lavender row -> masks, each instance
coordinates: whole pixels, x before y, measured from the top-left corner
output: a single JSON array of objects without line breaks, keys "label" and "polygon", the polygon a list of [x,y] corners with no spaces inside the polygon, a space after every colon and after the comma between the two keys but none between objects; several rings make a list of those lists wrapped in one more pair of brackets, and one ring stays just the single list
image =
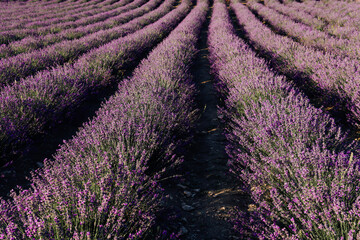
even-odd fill
[{"label": "lavender row", "polygon": [[310,14],[293,7],[289,5],[282,4],[277,1],[267,1],[265,5],[287,16],[296,21],[301,22],[318,30],[323,30],[323,29],[326,25],[326,23],[317,18],[315,18],[311,15]]},{"label": "lavender row", "polygon": [[48,34],[44,36],[31,36],[24,38],[21,40],[12,42],[7,45],[4,44],[0,46],[0,59],[20,54],[25,53],[38,49],[66,40],[72,40],[80,38],[92,33],[102,30],[108,29],[120,24],[124,23],[139,16],[143,15],[147,12],[153,10],[156,6],[160,4],[161,0],[152,0],[145,2],[148,0],[136,0],[131,3],[125,6],[123,13],[116,16],[108,19],[104,21],[72,29],[68,29],[54,34]]},{"label": "lavender row", "polygon": [[[159,18],[158,11],[163,12],[165,10],[159,9],[145,14],[132,20],[133,15],[127,16],[131,19],[124,19],[130,22],[113,28],[99,31],[94,33],[72,41],[67,40],[54,44],[42,49],[33,51],[29,53],[20,54],[16,56],[0,60],[0,86],[2,87],[20,79],[31,75],[41,70],[43,70],[52,66],[60,65],[69,61],[73,61],[80,57],[83,54],[94,48],[99,47],[113,40],[140,29],[144,26],[154,21]],[[167,3],[167,8],[171,8],[171,5]]]},{"label": "lavender row", "polygon": [[[316,13],[317,17],[319,17],[323,19],[332,25],[338,25],[338,26],[356,23],[356,19],[359,19],[357,15],[360,9],[360,4],[354,2],[350,3],[337,1],[333,2],[326,3],[318,2],[310,2],[302,4],[302,5],[306,11],[310,10],[310,12]],[[316,8],[313,12],[311,8]]]},{"label": "lavender row", "polygon": [[22,29],[5,31],[1,33],[0,38],[0,44],[7,44],[13,41],[19,40],[24,38],[30,35],[33,36],[45,35],[51,33],[56,33],[69,28],[73,28],[81,26],[85,26],[96,22],[103,21],[107,19],[123,12],[123,7],[134,0],[122,0],[119,4],[111,5],[112,9],[108,10],[109,11],[99,13],[92,16],[86,17],[73,22],[68,22],[55,24],[50,26],[43,27],[36,29]]},{"label": "lavender row", "polygon": [[324,30],[337,37],[342,38],[346,38],[346,39],[360,41],[359,30],[360,25],[356,24],[360,21],[359,20],[355,20],[353,15],[352,17],[348,16],[348,18],[345,22],[341,23],[342,19],[339,19],[339,15],[338,11],[334,10],[335,11],[329,11],[325,8],[313,7],[307,6],[304,4],[293,3],[289,5],[301,11],[305,11],[311,15],[315,18],[319,18],[328,23]]},{"label": "lavender row", "polygon": [[211,64],[219,82],[220,90],[227,96],[224,109],[219,111],[227,118],[226,136],[228,140],[227,152],[230,158],[229,163],[231,170],[244,185],[244,189],[251,195],[253,201],[247,213],[241,212],[234,215],[235,227],[244,238],[248,232],[258,239],[353,239],[360,236],[358,227],[359,222],[360,186],[359,159],[356,144],[346,144],[346,134],[334,124],[334,120],[321,110],[312,106],[308,99],[282,77],[277,75],[267,68],[266,62],[258,57],[245,42],[236,36],[225,4],[218,1],[215,5],[209,29],[208,39]]},{"label": "lavender row", "polygon": [[1,31],[14,30],[21,28],[32,29],[34,29],[46,27],[50,25],[54,25],[60,23],[62,23],[73,22],[83,18],[92,16],[113,9],[115,5],[107,5],[103,6],[99,4],[94,6],[89,10],[81,8],[74,9],[76,10],[69,12],[68,12],[63,16],[48,16],[47,14],[45,18],[44,16],[40,19],[30,21],[22,22],[17,21],[9,26],[4,26],[0,29]]},{"label": "lavender row", "polygon": [[[0,13],[1,19],[5,24],[11,24],[11,21],[23,21],[30,20],[34,19],[41,20],[41,17],[53,16],[57,16],[62,14],[66,14],[66,11],[73,11],[74,9],[90,7],[93,5],[96,5],[102,2],[101,0],[92,0],[87,3],[76,3],[78,4],[73,3],[72,5],[68,6],[57,3],[56,7],[50,9],[47,7],[40,4],[34,5],[36,6],[25,5],[23,9],[14,9],[13,11],[6,13]],[[64,12],[58,12],[60,7]]]},{"label": "lavender row", "polygon": [[18,13],[24,13],[24,16],[20,15],[18,16],[21,17],[28,17],[26,16],[32,17],[32,15],[36,15],[37,13],[42,11],[46,11],[50,13],[55,13],[57,9],[61,8],[65,10],[72,10],[79,7],[83,6],[87,6],[99,3],[101,1],[99,0],[91,0],[87,1],[65,1],[61,2],[57,1],[48,1],[47,3],[43,2],[30,2],[22,3],[20,6],[15,3],[17,2],[12,2],[11,4],[7,4],[7,7],[5,8],[0,9],[0,14],[5,16],[9,15],[14,18],[13,14]]},{"label": "lavender row", "polygon": [[[360,70],[358,67],[358,61],[350,58],[336,56],[330,53],[325,53],[304,46],[286,37],[275,34],[255,17],[248,8],[234,0],[231,5],[237,17],[239,24],[243,26],[249,39],[257,46],[261,49],[269,52],[275,61],[281,61],[281,71],[291,74],[296,75],[300,73],[310,79],[313,85],[312,90],[320,94],[319,100],[331,104],[333,108],[338,110],[344,107],[348,115],[347,118],[350,123],[358,127],[360,122],[360,94],[358,85],[360,84]],[[342,101],[332,102],[331,96],[336,96]],[[310,89],[310,86],[302,86],[305,88]]]},{"label": "lavender row", "polygon": [[83,101],[102,89],[112,84],[114,80],[113,75],[122,75],[128,67],[133,65],[143,55],[162,39],[185,15],[190,8],[188,0],[174,11],[167,13],[173,8],[174,0],[167,0],[158,10],[151,12],[152,16],[145,17],[148,24],[160,18],[160,20],[148,26],[136,24],[134,26],[141,30],[122,38],[113,41],[86,54],[73,64],[67,64],[48,71],[41,72],[35,76],[23,80],[3,89],[0,93],[0,162],[4,164],[10,161],[15,161],[28,147],[34,137],[43,134],[58,123],[72,115]]},{"label": "lavender row", "polygon": [[[132,1],[127,1],[122,0],[118,1],[114,4],[108,1],[105,1],[105,3],[111,3],[109,4],[102,5],[103,2],[95,4],[95,8],[89,10],[89,14],[95,15],[109,11],[113,10],[120,6],[122,6],[125,4],[122,2],[130,2]],[[35,18],[33,22],[31,19],[27,22],[25,22],[25,24],[40,21],[44,19],[46,22],[46,20],[50,20],[50,22],[52,18],[56,20],[58,17],[61,18],[61,13],[60,15],[55,13],[55,14],[48,13],[45,11],[46,14],[37,18]],[[14,19],[9,19],[9,21],[12,21],[15,26],[14,27],[16,28],[16,23],[17,25],[18,20]],[[14,31],[5,31],[5,33],[8,32],[15,32],[20,30],[15,28]],[[50,27],[44,27],[39,29],[47,30],[46,29]],[[82,9],[75,8],[73,11],[77,11]],[[65,16],[68,15],[67,11],[66,13],[65,11]],[[37,30],[35,29],[27,29],[29,30],[33,30]],[[71,15],[71,12],[68,14]],[[87,17],[91,17],[90,15]],[[58,25],[60,24],[55,24]]]},{"label": "lavender row", "polygon": [[54,161],[46,160],[43,167],[32,176],[32,189],[22,190],[17,194],[13,191],[11,201],[1,201],[0,230],[0,238],[7,239],[19,238],[24,239],[41,238],[50,239],[144,239],[154,222],[154,213],[158,208],[162,196],[156,182],[157,176],[178,163],[180,158],[177,154],[177,147],[185,141],[184,136],[188,135],[196,118],[193,101],[195,90],[190,81],[189,67],[196,51],[196,45],[201,26],[205,19],[208,8],[207,3],[200,3],[161,45],[154,49],[147,59],[143,61],[134,73],[133,77],[120,84],[118,92],[104,104],[93,119],[82,127],[73,139],[64,143],[54,156]]},{"label": "lavender row", "polygon": [[[79,13],[102,7],[104,2],[107,3],[111,3],[111,1],[103,1],[97,0],[95,1],[90,1],[91,4],[83,5],[85,4],[78,4],[69,8],[63,8],[59,5],[56,12],[52,12],[45,9],[41,9],[43,13],[39,16],[36,16],[36,14],[30,14],[27,12],[23,11],[17,14],[17,18],[11,17],[6,18],[3,14],[0,21],[2,21],[1,32],[7,29],[24,27],[28,24],[34,22],[46,21],[52,19],[60,19],[61,17],[68,16]],[[32,10],[36,10],[33,7]],[[59,8],[61,9],[59,12]]]},{"label": "lavender row", "polygon": [[[110,5],[119,0],[91,0],[87,1],[83,1],[71,2],[72,1],[65,2],[61,2],[53,3],[53,5],[46,5],[36,4],[36,6],[28,6],[23,9],[14,11],[20,13],[17,19],[22,21],[28,19],[36,19],[40,20],[40,18],[47,15],[52,16],[61,16],[66,14],[66,12],[75,11],[78,9],[89,9],[94,7]],[[1,14],[7,22],[9,20],[14,20],[16,19],[12,12],[8,14]]]},{"label": "lavender row", "polygon": [[[296,39],[298,41],[307,46],[313,47],[320,50],[332,52],[334,55],[343,56],[348,56],[352,58],[360,60],[360,43],[355,41],[356,42],[345,39],[340,39],[329,35],[323,32],[303,24],[295,22],[289,18],[261,4],[255,2],[249,1],[247,5],[249,8],[257,12],[262,18],[270,23],[277,31],[284,32],[289,36]],[[360,31],[359,34],[360,37]]]},{"label": "lavender row", "polygon": [[[37,2],[38,3],[27,1],[29,2],[23,2],[17,1],[9,2],[11,1],[6,2],[2,1],[1,3],[0,1],[1,6],[0,13],[1,15],[5,15],[9,14],[11,15],[17,12],[26,11],[30,11],[30,7],[34,7],[34,12],[37,12],[39,8],[40,9],[50,7],[52,6],[50,5],[55,3],[55,1],[49,2],[48,3],[42,2],[41,3]],[[58,3],[58,5],[63,6],[65,5],[62,5],[67,3],[62,2],[64,3]],[[68,1],[67,4],[69,3]]]}]

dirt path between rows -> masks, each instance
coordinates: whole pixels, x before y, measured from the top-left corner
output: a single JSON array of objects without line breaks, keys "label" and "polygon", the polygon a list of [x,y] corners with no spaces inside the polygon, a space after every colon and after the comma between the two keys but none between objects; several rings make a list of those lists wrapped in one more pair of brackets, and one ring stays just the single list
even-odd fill
[{"label": "dirt path between rows", "polygon": [[246,209],[249,202],[249,197],[244,194],[236,183],[239,183],[229,173],[227,163],[227,156],[225,152],[226,139],[223,133],[222,125],[217,113],[217,107],[221,102],[214,87],[214,81],[213,77],[210,73],[210,68],[208,58],[207,34],[211,11],[202,30],[198,48],[200,51],[196,59],[192,69],[194,77],[194,81],[199,91],[197,97],[198,107],[201,111],[201,117],[197,123],[195,136],[192,144],[182,166],[183,174],[180,180],[174,180],[164,185],[165,191],[167,198],[166,208],[171,209],[173,216],[173,221],[170,223],[172,231],[176,232],[180,239],[193,240],[215,240],[242,239],[232,231],[233,226],[230,221],[230,215],[235,206]]}]

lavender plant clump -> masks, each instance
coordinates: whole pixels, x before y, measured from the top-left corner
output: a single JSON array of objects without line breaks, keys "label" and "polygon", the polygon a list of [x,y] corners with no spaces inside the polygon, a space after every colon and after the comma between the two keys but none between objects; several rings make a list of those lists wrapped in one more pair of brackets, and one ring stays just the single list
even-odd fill
[{"label": "lavender plant clump", "polygon": [[[0,239],[25,239],[40,238],[65,239],[144,239],[154,221],[154,212],[158,207],[161,195],[156,179],[168,168],[180,161],[176,153],[177,146],[185,141],[197,117],[193,102],[195,89],[192,83],[189,68],[196,51],[196,45],[202,24],[205,20],[208,7],[207,1],[200,1],[197,5],[175,30],[156,48],[149,55],[134,72],[132,77],[120,83],[118,92],[105,103],[97,113],[96,117],[82,127],[73,139],[64,143],[54,156],[54,161],[46,160],[43,168],[33,173],[31,190],[22,190],[18,193],[12,192],[12,200],[7,201],[1,200],[0,231]],[[147,173],[150,162],[153,166],[152,171]]]},{"label": "lavender plant clump", "polygon": [[235,228],[243,237],[248,232],[258,239],[355,239],[360,237],[358,225],[360,197],[359,190],[359,160],[356,142],[350,143],[346,142],[346,133],[336,126],[333,119],[321,110],[312,106],[307,98],[281,76],[277,75],[267,68],[265,61],[257,57],[247,44],[235,35],[226,6],[222,1],[215,1],[208,37],[211,65],[218,80],[218,88],[225,98],[225,107],[218,111],[226,116],[227,123],[226,134],[228,141],[227,152],[230,158],[229,165],[232,172],[245,185],[244,189],[252,196],[253,204],[247,212],[238,212],[234,217]]}]

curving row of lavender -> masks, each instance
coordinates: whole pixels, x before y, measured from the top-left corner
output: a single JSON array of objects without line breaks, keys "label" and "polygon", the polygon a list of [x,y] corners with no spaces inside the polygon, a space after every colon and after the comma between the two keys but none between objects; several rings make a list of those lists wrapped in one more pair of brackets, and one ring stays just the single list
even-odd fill
[{"label": "curving row of lavender", "polygon": [[156,10],[151,12],[140,21],[127,26],[137,32],[115,40],[86,54],[73,64],[68,64],[39,73],[33,77],[32,76],[3,89],[0,93],[0,146],[1,151],[0,162],[3,164],[12,159],[11,156],[20,152],[29,145],[33,137],[42,133],[76,111],[76,107],[85,99],[94,94],[102,88],[110,85],[114,80],[114,75],[122,76],[126,70],[170,32],[174,27],[186,14],[190,8],[189,1],[185,1],[174,10],[170,12],[173,7],[175,0],[167,0]]},{"label": "curving row of lavender", "polygon": [[325,22],[317,18],[314,18],[313,16],[306,12],[296,8],[289,5],[282,4],[279,2],[275,0],[270,0],[265,3],[268,7],[277,11],[280,13],[285,15],[298,22],[300,22],[312,27],[315,29],[322,31],[325,28],[326,24]]},{"label": "curving row of lavender", "polygon": [[[190,79],[189,68],[196,51],[196,45],[202,24],[205,20],[208,7],[207,1],[201,1],[163,43],[153,50],[149,56],[135,71],[133,76],[120,84],[118,92],[103,105],[94,119],[84,125],[73,139],[63,144],[54,156],[54,161],[46,160],[44,167],[33,174],[32,180],[32,189],[22,190],[18,193],[12,192],[12,199],[8,201],[0,200],[0,239],[31,239],[35,238],[46,239],[142,239],[150,233],[150,229],[154,223],[154,213],[158,208],[161,198],[161,193],[156,182],[157,177],[168,168],[176,164],[180,158],[176,154],[178,145],[184,141],[183,137],[188,135],[196,117],[193,101],[195,89]],[[155,166],[152,171],[148,171],[151,166]],[[177,8],[182,8],[183,4]]]},{"label": "curving row of lavender", "polygon": [[[107,11],[107,9],[111,9],[113,7],[110,5],[114,4],[114,0],[110,0],[102,1],[98,0],[88,1],[93,4],[83,4],[75,6],[72,6],[67,9],[62,8],[52,13],[48,11],[44,10],[44,15],[39,16],[35,17],[28,17],[27,19],[17,19],[17,21],[12,20],[13,22],[12,24],[10,19],[6,22],[9,22],[0,29],[3,31],[6,29],[10,30],[12,27],[13,29],[22,27],[29,28],[36,28],[58,23],[63,22],[74,21],[83,17],[87,17],[98,13]],[[29,16],[29,14],[24,15]],[[115,2],[119,2],[118,0]]]},{"label": "curving row of lavender", "polygon": [[30,35],[33,36],[45,35],[51,33],[56,33],[69,28],[73,28],[81,26],[85,26],[96,22],[103,21],[107,19],[123,12],[123,7],[134,0],[124,0],[110,6],[112,7],[105,12],[98,13],[92,16],[86,17],[73,22],[60,23],[35,29],[18,29],[1,32],[0,37],[0,44],[7,44],[13,41],[17,41],[22,39]]},{"label": "curving row of lavender", "polygon": [[[338,1],[333,2],[329,3],[318,2],[312,1],[303,4],[301,4],[305,11],[307,11],[311,13],[315,13],[316,17],[320,18],[327,22],[330,25],[340,26],[347,25],[358,25],[359,16],[358,16],[360,8],[358,3],[354,2],[349,3]],[[298,4],[294,4],[295,6]]]},{"label": "curving row of lavender", "polygon": [[116,16],[103,21],[76,28],[67,29],[55,34],[47,34],[44,36],[31,36],[24,38],[21,40],[12,42],[6,45],[7,44],[0,45],[0,58],[4,58],[16,55],[23,53],[27,53],[34,50],[46,47],[53,44],[66,40],[74,40],[99,31],[101,30],[105,30],[124,23],[144,14],[152,10],[162,2],[159,0],[152,0],[148,1],[144,0],[136,0],[131,3],[123,7],[124,8],[123,13]]},{"label": "curving row of lavender", "polygon": [[[38,17],[34,17],[26,19],[21,19],[21,15],[16,19],[11,19],[11,18],[7,20],[2,17],[2,26],[0,27],[0,31],[22,28],[24,27],[29,28],[36,28],[42,26],[46,26],[46,25],[69,21],[74,21],[82,17],[93,15],[97,12],[105,11],[100,8],[105,6],[108,4],[112,4],[110,0],[105,1],[101,1],[97,0],[92,2],[95,3],[88,6],[84,6],[78,5],[72,9],[66,9],[58,7],[58,11],[52,14],[44,9],[45,15]],[[28,12],[25,16],[29,16]]]},{"label": "curving row of lavender", "polygon": [[[341,20],[341,15],[336,8],[331,11],[328,11],[328,6],[321,7],[317,4],[310,6],[294,2],[288,5],[296,11],[304,11],[309,14],[314,18],[320,19],[326,23],[326,26],[322,29],[333,35],[342,38],[347,38],[345,39],[360,41],[359,30],[359,19],[355,20],[356,14],[349,15],[345,14],[345,19]],[[337,2],[331,2],[330,6]]]},{"label": "curving row of lavender", "polygon": [[[49,9],[45,6],[41,6],[40,4],[36,6],[28,6],[27,8],[23,9],[16,10],[16,12],[0,13],[0,18],[3,22],[3,24],[0,28],[3,29],[12,26],[16,27],[16,26],[38,21],[45,21],[52,18],[61,17],[66,15],[70,13],[75,13],[76,11],[80,12],[101,7],[102,2],[97,0],[90,0],[87,4],[81,3],[74,3],[74,6],[62,6],[58,3],[57,12],[55,7],[55,9]],[[29,12],[32,8],[34,12]]]},{"label": "curving row of lavender", "polygon": [[85,4],[91,4],[98,0],[92,0],[86,3],[80,1],[77,3],[68,1],[60,3],[52,2],[44,3],[46,2],[22,2],[22,3],[14,1],[10,3],[4,2],[0,2],[2,6],[0,10],[0,15],[6,17],[4,18],[9,18],[13,19],[17,18],[13,15],[18,12],[19,19],[33,17],[39,13],[44,15],[44,10],[52,14],[57,9],[62,8],[65,10],[71,10],[75,7],[80,7]]},{"label": "curving row of lavender", "polygon": [[[118,22],[119,26],[115,26],[111,28],[98,31],[75,40],[65,40],[41,49],[21,54],[8,58],[0,60],[0,88],[20,79],[26,77],[44,69],[54,66],[63,64],[69,61],[74,61],[82,55],[94,48],[99,47],[113,40],[140,29],[160,17],[153,11],[147,13],[141,7],[140,10],[136,10],[139,14],[130,15],[123,13],[124,18],[123,21]],[[128,22],[125,24],[120,24],[123,22]]]},{"label": "curving row of lavender", "polygon": [[357,239],[360,235],[359,225],[360,205],[360,181],[358,150],[358,144],[345,142],[346,134],[334,124],[334,120],[321,110],[312,106],[307,98],[282,77],[277,75],[267,68],[266,62],[258,57],[245,42],[236,36],[226,6],[222,1],[215,2],[208,38],[211,66],[217,77],[219,89],[226,97],[224,109],[219,111],[228,119],[226,130],[229,143],[227,149],[230,159],[229,163],[231,170],[245,186],[245,190],[251,195],[254,204],[247,214],[240,212],[235,215],[235,227],[244,237],[249,230],[253,237],[261,239]]},{"label": "curving row of lavender", "polygon": [[[235,13],[239,23],[245,30],[247,35],[251,42],[261,49],[269,52],[276,61],[281,61],[281,71],[292,74],[298,74],[299,72],[309,78],[315,86],[314,90],[320,92],[321,100],[333,105],[336,109],[345,106],[348,116],[348,121],[358,127],[360,123],[360,70],[358,67],[359,63],[355,60],[347,57],[341,57],[315,50],[300,44],[287,37],[278,35],[273,32],[257,19],[246,6],[235,0],[231,2],[231,6]],[[332,102],[331,96],[336,95],[345,103],[336,102]],[[305,88],[310,88],[310,86],[302,86]]]},{"label": "curving row of lavender", "polygon": [[[22,9],[17,9],[11,10],[11,8],[6,12],[0,13],[4,21],[18,20],[20,21],[33,20],[38,20],[47,19],[52,17],[63,16],[70,12],[77,11],[81,11],[84,9],[98,8],[107,5],[111,5],[119,0],[103,0],[105,1],[97,0],[90,0],[88,1],[82,1],[72,2],[70,1],[58,3],[54,3],[51,5],[43,5],[38,3],[34,5],[36,6],[24,5]],[[15,13],[18,13],[18,17],[14,16]]]},{"label": "curving row of lavender", "polygon": [[[360,42],[355,41],[351,41],[347,39],[341,39],[331,36],[326,33],[305,25],[301,23],[298,23],[283,15],[278,13],[274,10],[263,5],[253,1],[248,1],[247,6],[258,13],[262,18],[268,22],[278,31],[283,32],[288,36],[294,38],[301,43],[307,46],[313,47],[324,51],[331,52],[335,55],[346,57],[347,56],[355,59],[360,60]],[[359,36],[360,34],[360,28],[359,30]]]}]

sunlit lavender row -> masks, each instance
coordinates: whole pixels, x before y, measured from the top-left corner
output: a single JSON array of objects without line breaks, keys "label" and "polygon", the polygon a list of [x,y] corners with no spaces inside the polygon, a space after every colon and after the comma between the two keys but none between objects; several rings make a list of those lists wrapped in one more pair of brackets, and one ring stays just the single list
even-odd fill
[{"label": "sunlit lavender row", "polygon": [[122,21],[128,23],[122,24],[118,21],[119,26],[115,26],[111,28],[99,31],[74,40],[65,40],[47,47],[27,53],[20,54],[16,56],[0,60],[0,84],[4,86],[8,85],[15,81],[33,74],[41,70],[54,66],[63,64],[69,61],[74,61],[82,55],[94,48],[99,47],[113,40],[140,29],[146,25],[154,21],[162,15],[156,14],[163,9],[147,13],[140,9],[139,12],[144,15],[137,16],[140,14],[128,15],[125,13],[125,19]]},{"label": "sunlit lavender row", "polygon": [[[359,10],[357,14],[351,12],[357,4],[352,3],[345,9],[345,13],[341,14],[338,8],[334,7],[330,12],[328,8],[333,4],[328,5],[320,4],[314,1],[310,1],[310,6],[307,4],[301,4],[294,2],[288,5],[294,8],[294,10],[300,12],[304,11],[309,14],[314,18],[320,19],[327,24],[322,28],[331,34],[332,34],[341,38],[345,38],[358,41],[360,40],[359,32],[359,20],[357,16],[359,12]],[[335,5],[338,1],[334,1]]]},{"label": "sunlit lavender row", "polygon": [[312,106],[308,99],[282,77],[269,70],[264,60],[257,57],[247,44],[236,36],[224,3],[218,2],[214,6],[214,10],[209,30],[210,57],[213,70],[218,77],[220,92],[226,95],[225,106],[221,112],[226,116],[229,162],[231,170],[245,184],[244,188],[252,197],[254,204],[250,212],[236,212],[235,227],[244,236],[249,231],[253,237],[261,239],[341,239],[345,236],[353,240],[358,234],[360,194],[359,189],[359,158],[355,157],[358,147],[355,143],[346,143],[346,134],[334,124],[334,120],[322,111]]},{"label": "sunlit lavender row", "polygon": [[[56,8],[63,7],[64,9],[68,9],[70,10],[79,6],[86,4],[84,1],[74,2],[69,1],[65,2],[54,1],[42,2],[20,2],[14,1],[10,3],[8,2],[2,2],[4,1],[0,2],[0,3],[2,7],[0,10],[1,16],[13,18],[16,17],[11,14],[16,13],[14,12],[20,13],[19,16],[20,18],[24,17],[28,18],[34,16],[36,16],[39,11],[39,13],[43,13],[46,11],[51,12],[55,12]],[[90,0],[88,4],[92,4],[94,2]],[[32,7],[33,11],[30,11]]]},{"label": "sunlit lavender row", "polygon": [[[80,13],[86,11],[87,9],[91,12],[97,11],[99,9],[104,9],[102,11],[111,10],[112,6],[110,5],[117,5],[120,1],[109,0],[103,1],[98,0],[94,0],[84,3],[75,3],[62,6],[56,3],[53,8],[49,10],[38,5],[39,12],[36,12],[37,7],[33,7],[34,11],[32,10],[30,14],[22,9],[18,15],[18,22],[12,24],[18,24],[39,21],[44,21],[49,20],[52,18],[56,19],[63,16],[70,15],[74,12],[78,12]],[[3,20],[9,23],[12,20],[16,19],[13,13],[9,13],[3,15]],[[30,11],[29,7],[28,9],[24,9]]]},{"label": "sunlit lavender row", "polygon": [[[70,21],[74,21],[83,17],[93,15],[102,11],[106,11],[106,8],[100,8],[108,5],[105,3],[111,4],[110,0],[106,1],[101,1],[97,4],[86,6],[76,5],[78,6],[71,6],[71,9],[67,8],[62,8],[60,12],[55,10],[55,14],[51,14],[51,11],[48,10],[44,11],[44,15],[42,15],[36,18],[33,16],[32,18],[20,20],[22,16],[18,16],[18,20],[14,22],[15,19],[9,19],[3,18],[3,24],[0,29],[1,31],[24,27],[35,28],[42,26],[44,26],[61,22]],[[24,15],[28,17],[28,14]]]},{"label": "sunlit lavender row", "polygon": [[18,41],[11,42],[8,45],[4,44],[0,46],[0,58],[4,58],[19,54],[29,52],[38,49],[66,40],[72,40],[80,38],[85,36],[89,34],[97,32],[101,30],[109,29],[118,25],[123,24],[152,10],[158,6],[161,2],[161,0],[154,0],[146,2],[146,0],[137,0],[125,6],[124,7],[124,12],[116,16],[107,19],[107,20],[83,26],[76,28],[67,29],[55,34],[48,34],[44,36],[30,36]]},{"label": "sunlit lavender row", "polygon": [[[154,9],[160,4],[161,0],[155,0],[147,2],[144,0],[137,0],[132,3],[127,5],[123,7],[123,13],[103,21],[79,27],[74,29],[70,29],[64,30],[58,33],[52,34],[48,34],[44,36],[40,36],[36,37],[32,36],[27,37],[19,41],[12,42],[7,45],[3,44],[0,48],[0,57],[8,57],[22,53],[26,53],[55,44],[67,40],[72,40],[79,39],[80,42],[85,42],[84,37],[97,32],[101,30],[110,30],[106,32],[111,32],[111,29],[109,29],[125,23],[146,13]],[[94,34],[90,36],[99,36]],[[100,34],[104,34],[104,32],[100,32]],[[82,53],[80,50],[78,54]],[[54,47],[61,45],[59,44]]]},{"label": "sunlit lavender row", "polygon": [[[332,53],[335,55],[346,57],[347,56],[356,59],[360,61],[360,42],[355,41],[351,41],[347,39],[341,39],[332,36],[326,33],[305,25],[294,21],[287,17],[267,7],[262,4],[250,1],[247,5],[258,14],[274,28],[279,32],[284,32],[288,36],[293,38],[305,45],[318,49]],[[360,28],[358,34],[360,37]]]},{"label": "sunlit lavender row", "polygon": [[[34,238],[61,239],[141,239],[149,234],[154,223],[154,214],[159,207],[161,192],[155,180],[180,160],[176,154],[178,145],[187,140],[187,137],[196,117],[193,101],[195,90],[189,74],[189,68],[195,53],[197,40],[208,9],[208,3],[202,0],[169,36],[166,40],[153,50],[134,72],[133,76],[120,84],[117,93],[103,105],[94,118],[83,126],[73,139],[63,144],[54,156],[54,161],[45,161],[45,166],[34,174],[32,180],[32,189],[13,193],[10,201],[1,201],[1,222],[7,222],[7,227],[0,225],[0,239],[30,239]],[[184,6],[188,6],[189,2],[183,2],[176,11],[184,13]],[[26,216],[22,215],[25,210]]]},{"label": "sunlit lavender row", "polygon": [[110,6],[112,8],[105,12],[98,13],[93,16],[85,17],[73,22],[69,21],[69,22],[55,24],[53,25],[42,27],[34,29],[18,29],[1,32],[0,39],[0,44],[7,44],[13,41],[19,40],[24,38],[30,35],[35,36],[43,35],[51,33],[55,33],[68,28],[73,28],[90,24],[98,21],[102,21],[114,16],[123,11],[123,6],[132,1],[130,0],[125,0]]},{"label": "sunlit lavender row", "polygon": [[[235,0],[230,4],[237,17],[238,23],[244,28],[247,36],[254,45],[269,53],[275,62],[279,62],[279,67],[283,72],[295,75],[301,75],[311,80],[312,86],[308,83],[300,83],[305,88],[314,88],[315,93],[317,90],[319,99],[332,105],[333,108],[346,108],[349,123],[359,126],[360,120],[360,94],[358,85],[360,84],[360,70],[358,67],[359,63],[357,60],[347,57],[340,57],[328,52],[318,51],[300,44],[288,37],[279,35],[275,33],[258,19],[255,16],[246,6]],[[332,95],[336,95],[338,100],[333,103]]]},{"label": "sunlit lavender row", "polygon": [[[168,0],[163,3],[158,10],[150,12],[141,22],[133,22],[126,30],[138,31],[125,37],[113,41],[86,54],[73,64],[58,67],[48,71],[41,72],[5,88],[0,92],[1,118],[0,122],[1,134],[1,162],[11,159],[12,154],[21,154],[22,149],[26,148],[34,136],[38,135],[74,113],[81,102],[98,92],[103,88],[110,85],[115,80],[113,76],[117,76],[116,81],[123,75],[127,68],[132,66],[165,36],[166,36],[188,11],[190,7],[187,1],[174,10],[167,14],[173,7],[174,0]],[[158,19],[155,23],[145,26]]]}]

